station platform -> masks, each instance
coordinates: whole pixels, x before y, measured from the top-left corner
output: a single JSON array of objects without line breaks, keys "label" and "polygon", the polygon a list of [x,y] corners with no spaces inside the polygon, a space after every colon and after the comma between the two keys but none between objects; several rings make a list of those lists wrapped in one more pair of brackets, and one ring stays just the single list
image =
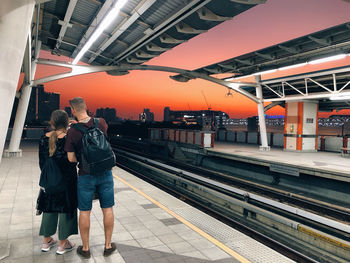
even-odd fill
[{"label": "station platform", "polygon": [[[40,172],[38,161],[37,147],[33,144],[27,144],[22,147],[23,151],[23,158],[3,158],[0,169],[0,262],[5,263],[26,262],[24,263],[39,262],[120,262],[133,263],[152,262],[156,263],[167,262],[219,262],[223,263],[246,262],[282,263],[294,262],[284,256],[189,205],[127,172],[117,167],[113,169],[115,180],[115,226],[113,234],[113,241],[117,243],[117,251],[109,257],[103,258],[104,237],[102,213],[97,200],[94,203],[92,211],[90,237],[92,257],[88,260],[84,260],[79,257],[75,250],[63,255],[55,255],[55,248],[45,253],[40,251],[42,238],[38,235],[41,217],[35,215],[36,198],[39,191],[38,183]],[[80,237],[76,235],[69,238],[78,245],[81,244]]]},{"label": "station platform", "polygon": [[300,152],[286,151],[281,148],[273,148],[269,151],[260,151],[259,146],[255,145],[237,143],[223,142],[215,142],[215,147],[206,149],[206,153],[211,156],[215,156],[230,159],[261,165],[269,167],[273,164],[278,165],[283,165],[287,168],[295,168],[303,173],[312,175],[341,181],[350,182],[350,163],[349,158],[341,156],[341,153],[329,152]]}]

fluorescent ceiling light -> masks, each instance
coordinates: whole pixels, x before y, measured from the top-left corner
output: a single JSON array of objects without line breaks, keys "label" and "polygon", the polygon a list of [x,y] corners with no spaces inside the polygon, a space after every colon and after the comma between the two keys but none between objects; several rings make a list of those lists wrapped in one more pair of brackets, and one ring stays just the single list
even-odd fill
[{"label": "fluorescent ceiling light", "polygon": [[340,96],[333,96],[328,99],[335,101],[339,101],[350,100],[350,95],[343,96],[339,95]]},{"label": "fluorescent ceiling light", "polygon": [[235,77],[230,77],[223,80],[227,81],[237,80],[250,77],[253,75],[243,75],[245,76]]},{"label": "fluorescent ceiling light", "polygon": [[273,70],[268,70],[254,73],[253,75],[261,75],[269,73],[272,73],[277,71],[277,69],[271,69]]},{"label": "fluorescent ceiling light", "polygon": [[317,64],[321,63],[328,62],[336,60],[342,59],[346,57],[346,54],[341,54],[337,55],[328,57],[315,60],[310,61],[309,64]]},{"label": "fluorescent ceiling light", "polygon": [[124,6],[127,1],[128,0],[118,0],[116,4],[114,6],[104,18],[97,28],[75,58],[72,63],[72,64],[76,64],[80,59],[92,45],[96,40],[102,33],[111,23],[117,16],[119,13],[120,9]]},{"label": "fluorescent ceiling light", "polygon": [[277,70],[279,70],[284,71],[282,70],[287,70],[303,66],[308,64],[306,61],[305,63],[301,63],[288,66],[282,67]]}]

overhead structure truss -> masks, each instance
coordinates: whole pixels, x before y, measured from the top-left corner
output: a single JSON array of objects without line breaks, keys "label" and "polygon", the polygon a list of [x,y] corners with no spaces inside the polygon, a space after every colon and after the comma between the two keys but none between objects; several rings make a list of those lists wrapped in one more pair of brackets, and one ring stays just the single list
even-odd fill
[{"label": "overhead structure truss", "polygon": [[[198,35],[248,9],[258,4],[263,3],[267,0],[166,0],[162,1],[150,0],[131,0],[121,9],[120,14],[95,42],[80,60],[91,65],[91,69],[70,66],[68,62],[65,66],[72,67],[72,72],[49,77],[43,80],[36,80],[34,83],[94,72],[106,71],[113,75],[121,75],[126,74],[131,70],[158,70],[178,73],[170,78],[177,81],[186,82],[192,79],[200,78],[209,80],[234,90],[256,102],[274,102],[270,105],[284,105],[284,101],[292,100],[315,99],[320,100],[320,110],[327,110],[349,108],[349,103],[342,101],[333,102],[329,99],[336,95],[348,95],[349,83],[349,71],[348,67],[280,79],[263,81],[259,83],[241,83],[222,80],[210,75],[225,73],[231,73],[232,77],[245,76],[269,70],[274,70],[304,63],[327,56],[350,53],[350,23],[343,24],[230,59],[194,70],[177,69],[166,67],[140,65],[151,59]],[[42,4],[39,15],[41,22],[37,36],[42,42],[43,48],[49,50],[54,54],[60,54],[74,58],[115,3],[114,0],[52,0]],[[258,99],[256,95],[256,85],[261,85],[262,91],[262,98]],[[49,62],[40,61],[39,63],[49,64]]]},{"label": "overhead structure truss", "polygon": [[[156,0],[128,0],[121,10],[119,14],[109,27],[105,29],[81,59],[80,61],[93,65],[141,64],[184,42],[237,15],[259,4],[266,2],[265,0]],[[74,59],[106,15],[117,1],[115,0],[51,0],[41,4],[42,27],[40,28],[39,35],[44,49],[49,50],[55,54],[68,56]]]},{"label": "overhead structure truss", "polygon": [[289,101],[312,100],[319,100],[319,107],[320,111],[328,111],[344,109],[349,109],[350,105],[349,101],[350,95],[350,66],[335,68],[332,69],[286,77],[263,81],[261,82],[264,98],[264,102],[278,102]]},{"label": "overhead structure truss", "polygon": [[350,54],[350,22],[349,22],[310,34],[265,48],[245,54],[223,61],[196,69],[195,72],[201,73],[205,73],[209,75],[221,73],[231,73],[233,78],[242,76],[246,76],[260,72],[280,69],[286,67],[304,63],[332,55],[343,54]]}]

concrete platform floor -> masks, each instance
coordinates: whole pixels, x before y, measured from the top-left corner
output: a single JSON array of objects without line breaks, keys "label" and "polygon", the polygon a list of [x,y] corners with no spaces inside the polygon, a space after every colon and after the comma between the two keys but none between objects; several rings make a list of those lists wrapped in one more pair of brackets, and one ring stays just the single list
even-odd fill
[{"label": "concrete platform floor", "polygon": [[259,150],[259,146],[255,145],[235,143],[225,142],[215,142],[215,148],[208,148],[208,152],[229,154],[229,155],[246,159],[261,161],[269,163],[279,163],[327,173],[338,174],[350,181],[350,158],[341,156],[341,153],[325,152],[297,152],[285,151],[281,148],[271,148],[271,150],[266,152]]},{"label": "concrete platform floor", "polygon": [[[35,207],[37,195],[39,190],[38,183],[40,173],[36,145],[23,146],[23,158],[4,158],[0,166],[0,253],[5,253],[9,245],[10,247],[8,256],[0,261],[1,263],[61,262],[124,262],[129,263],[156,262],[186,262],[190,263],[209,262],[227,263],[242,262],[274,262],[283,263],[292,261],[276,252],[181,201],[119,168],[113,170],[115,177],[115,226],[112,239],[117,243],[117,251],[107,259],[103,257],[104,238],[102,213],[99,207],[98,201],[94,201],[91,218],[90,240],[92,256],[90,260],[84,260],[79,257],[75,250],[63,255],[55,255],[56,247],[46,254],[40,251],[42,239],[38,234],[41,220],[41,216],[35,216]],[[69,238],[78,245],[81,244],[79,234]]]}]

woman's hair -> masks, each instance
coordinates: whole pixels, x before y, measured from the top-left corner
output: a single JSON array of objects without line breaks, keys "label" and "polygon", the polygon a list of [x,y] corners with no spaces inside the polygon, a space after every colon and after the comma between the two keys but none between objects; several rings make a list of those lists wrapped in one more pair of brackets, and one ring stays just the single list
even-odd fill
[{"label": "woman's hair", "polygon": [[56,130],[63,128],[67,128],[69,120],[68,119],[68,115],[65,111],[61,110],[56,110],[52,112],[51,116],[50,123],[54,130],[50,136],[49,141],[49,155],[50,157],[53,156],[53,155],[56,150],[56,142],[58,137],[57,134]]}]

